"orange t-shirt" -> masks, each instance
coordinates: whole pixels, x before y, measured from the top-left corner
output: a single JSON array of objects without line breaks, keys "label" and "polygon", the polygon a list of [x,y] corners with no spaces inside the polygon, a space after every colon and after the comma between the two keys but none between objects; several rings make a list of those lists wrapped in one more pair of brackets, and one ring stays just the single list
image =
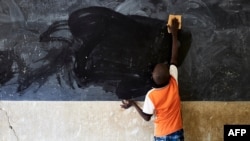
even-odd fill
[{"label": "orange t-shirt", "polygon": [[159,137],[162,136],[168,135],[182,129],[181,105],[178,86],[177,77],[178,74],[176,66],[172,65],[170,67],[170,75],[171,75],[170,79],[169,84],[161,88],[154,88],[149,91],[146,96],[143,108],[143,112],[147,114],[155,114],[156,118],[154,122],[155,124],[155,136]]}]

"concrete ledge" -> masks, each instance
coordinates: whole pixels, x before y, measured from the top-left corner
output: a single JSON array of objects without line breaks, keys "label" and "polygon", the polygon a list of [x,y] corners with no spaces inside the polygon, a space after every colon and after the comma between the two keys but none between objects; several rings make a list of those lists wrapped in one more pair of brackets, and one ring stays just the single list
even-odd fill
[{"label": "concrete ledge", "polygon": [[[93,141],[101,140],[106,141],[151,141],[153,137],[153,121],[147,122],[143,121],[133,107],[127,110],[120,109],[120,101],[103,101],[61,102],[43,101],[45,102],[25,101],[0,101],[0,140],[3,141],[78,141],[86,140]],[[250,124],[250,102],[205,102],[182,102],[183,110],[182,109],[185,134],[185,141],[223,141],[223,128],[224,124]],[[144,103],[140,102],[141,106]]]}]

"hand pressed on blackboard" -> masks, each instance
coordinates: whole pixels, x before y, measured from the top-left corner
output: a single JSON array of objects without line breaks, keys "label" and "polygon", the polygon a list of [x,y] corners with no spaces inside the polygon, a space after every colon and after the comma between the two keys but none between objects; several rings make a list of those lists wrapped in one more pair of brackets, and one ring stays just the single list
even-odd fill
[{"label": "hand pressed on blackboard", "polygon": [[133,105],[134,101],[132,100],[122,100],[122,104],[121,107],[125,109],[128,109],[129,108]]},{"label": "hand pressed on blackboard", "polygon": [[152,115],[151,114],[147,114],[143,112],[141,108],[139,107],[135,101],[131,100],[122,100],[122,104],[121,107],[125,109],[127,109],[132,106],[134,106],[137,111],[144,120],[149,121],[151,119]]}]

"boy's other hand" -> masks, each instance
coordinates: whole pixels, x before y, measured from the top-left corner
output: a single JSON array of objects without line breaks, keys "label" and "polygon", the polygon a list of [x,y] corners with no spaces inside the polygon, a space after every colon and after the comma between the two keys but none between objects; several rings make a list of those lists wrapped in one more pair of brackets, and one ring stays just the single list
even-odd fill
[{"label": "boy's other hand", "polygon": [[132,100],[122,100],[122,104],[120,106],[125,109],[127,109],[133,105],[134,101]]}]

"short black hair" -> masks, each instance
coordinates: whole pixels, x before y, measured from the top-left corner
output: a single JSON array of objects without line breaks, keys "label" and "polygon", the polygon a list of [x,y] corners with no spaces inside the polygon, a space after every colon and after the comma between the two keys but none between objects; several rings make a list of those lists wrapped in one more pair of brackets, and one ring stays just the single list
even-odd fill
[{"label": "short black hair", "polygon": [[153,72],[152,76],[154,81],[156,84],[157,85],[163,85],[168,83],[169,81],[170,74],[169,73],[169,66],[163,63],[160,63],[156,65],[153,71]]}]

